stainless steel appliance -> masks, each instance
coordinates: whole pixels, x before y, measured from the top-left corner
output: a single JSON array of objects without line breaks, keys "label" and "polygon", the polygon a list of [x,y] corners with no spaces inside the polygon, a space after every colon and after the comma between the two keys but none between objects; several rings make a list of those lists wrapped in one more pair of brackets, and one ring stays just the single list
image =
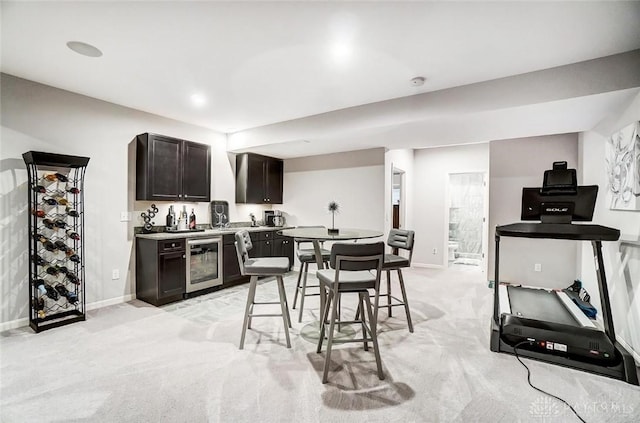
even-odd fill
[{"label": "stainless steel appliance", "polygon": [[279,227],[284,226],[284,219],[283,212],[279,210],[264,210],[264,225],[272,227]]},{"label": "stainless steel appliance", "polygon": [[190,239],[187,241],[186,258],[186,293],[189,293],[223,284],[222,253],[222,237],[213,237],[215,238]]}]

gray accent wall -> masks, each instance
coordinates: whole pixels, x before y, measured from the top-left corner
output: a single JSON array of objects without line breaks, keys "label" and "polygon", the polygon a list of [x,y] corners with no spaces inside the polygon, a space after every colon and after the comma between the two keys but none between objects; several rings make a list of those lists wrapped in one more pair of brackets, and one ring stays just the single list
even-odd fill
[{"label": "gray accent wall", "polygon": [[[570,168],[576,168],[578,163],[578,134],[565,134],[495,141],[490,143],[489,224],[489,241],[488,280],[494,280],[495,240],[495,227],[520,221],[522,187],[538,187],[542,185],[544,171],[552,168],[553,161],[567,161]],[[559,240],[540,240],[513,238],[501,238],[500,253],[500,281],[519,283],[551,288],[566,288],[579,276],[576,270],[578,242]],[[536,263],[541,264],[541,272],[533,271]]]}]

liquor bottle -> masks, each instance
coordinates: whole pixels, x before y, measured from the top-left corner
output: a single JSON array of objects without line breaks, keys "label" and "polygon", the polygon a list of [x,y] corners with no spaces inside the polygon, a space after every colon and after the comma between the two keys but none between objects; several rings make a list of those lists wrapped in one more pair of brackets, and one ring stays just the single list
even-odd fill
[{"label": "liquor bottle", "polygon": [[171,205],[170,205],[168,213],[166,217],[166,228],[168,229],[172,229],[174,225],[174,220],[175,214],[173,210],[173,206]]},{"label": "liquor bottle", "polygon": [[38,193],[46,193],[46,188],[44,186],[40,185],[36,185],[32,187],[33,191],[37,192]]},{"label": "liquor bottle", "polygon": [[43,210],[37,209],[33,209],[32,212],[32,214],[40,218],[44,218],[46,216],[46,212]]},{"label": "liquor bottle", "polygon": [[76,240],[80,240],[80,235],[72,229],[71,228],[66,230],[66,235],[70,238]]},{"label": "liquor bottle", "polygon": [[49,205],[54,206],[58,204],[58,202],[53,198],[50,197],[46,197],[42,199],[43,202]]},{"label": "liquor bottle", "polygon": [[76,195],[80,193],[80,189],[74,186],[70,186],[66,188],[66,191],[72,194]]},{"label": "liquor bottle", "polygon": [[67,206],[65,209],[66,213],[68,216],[76,218],[79,217],[79,213],[74,209],[70,208],[72,207]]},{"label": "liquor bottle", "polygon": [[80,263],[81,259],[80,258],[77,254],[72,254],[67,258],[73,262],[78,263]]},{"label": "liquor bottle", "polygon": [[189,217],[189,229],[196,229],[196,216],[194,212],[194,210],[192,207],[192,211]]},{"label": "liquor bottle", "polygon": [[56,228],[64,229],[67,225],[67,224],[64,220],[60,219],[55,219],[53,223]]}]

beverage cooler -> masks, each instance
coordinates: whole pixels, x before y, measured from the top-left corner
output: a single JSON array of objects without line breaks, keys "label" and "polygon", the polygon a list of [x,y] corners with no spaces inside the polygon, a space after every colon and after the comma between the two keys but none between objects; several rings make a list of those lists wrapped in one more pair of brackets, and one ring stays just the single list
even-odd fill
[{"label": "beverage cooler", "polygon": [[31,151],[23,154],[28,174],[28,211],[29,291],[29,319],[31,328],[36,332],[76,322],[85,320],[85,306],[84,214],[83,187],[85,171],[90,158]]}]

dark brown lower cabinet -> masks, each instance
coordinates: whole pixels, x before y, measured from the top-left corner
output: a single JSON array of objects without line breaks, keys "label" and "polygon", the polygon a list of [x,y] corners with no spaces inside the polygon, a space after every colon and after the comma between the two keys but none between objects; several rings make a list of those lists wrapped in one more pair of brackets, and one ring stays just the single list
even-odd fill
[{"label": "dark brown lower cabinet", "polygon": [[235,245],[235,236],[232,234],[223,236],[223,284],[231,284],[240,281],[243,277],[240,270]]},{"label": "dark brown lower cabinet", "polygon": [[186,282],[186,239],[157,240],[141,238],[137,238],[136,243],[136,298],[157,306],[182,299],[185,292]]}]

